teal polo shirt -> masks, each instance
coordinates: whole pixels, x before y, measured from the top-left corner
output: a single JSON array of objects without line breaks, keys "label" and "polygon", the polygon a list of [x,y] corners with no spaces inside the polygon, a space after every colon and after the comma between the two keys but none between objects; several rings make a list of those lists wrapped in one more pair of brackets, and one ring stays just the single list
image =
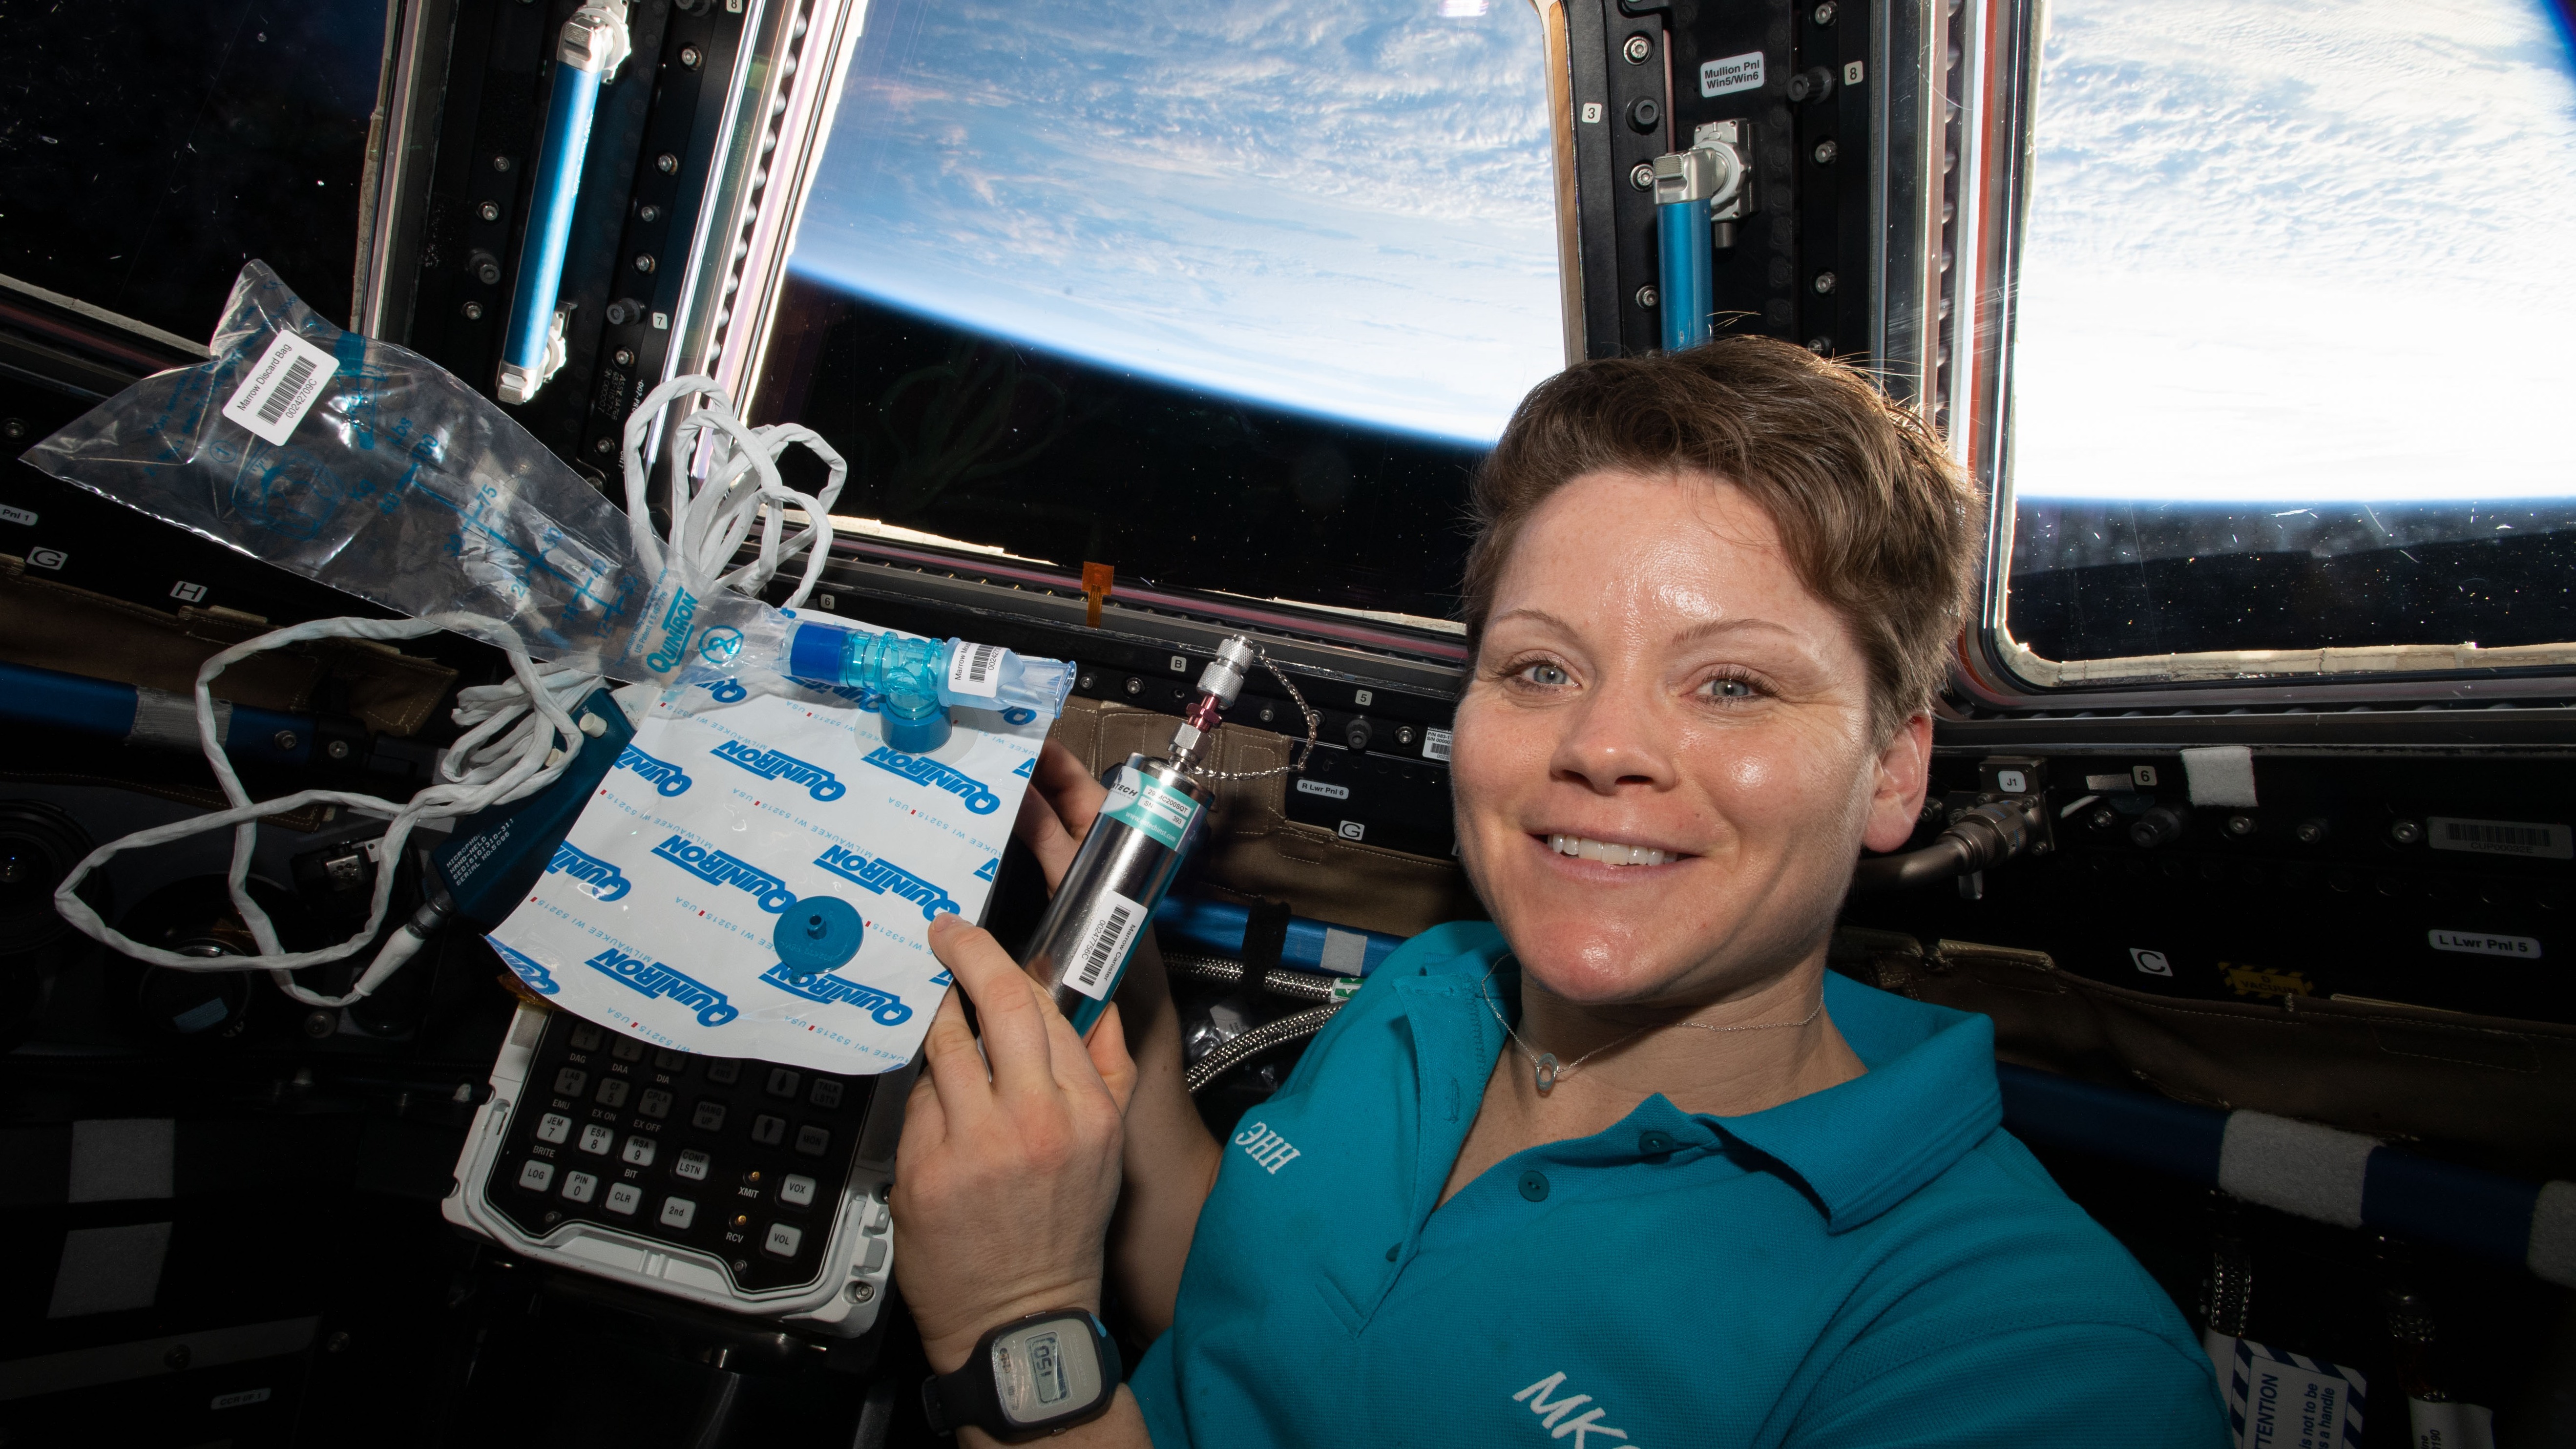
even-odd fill
[{"label": "teal polo shirt", "polygon": [[[1199,1221],[1170,1329],[1148,1351],[1130,1382],[1159,1449],[1323,1445],[1682,1449],[1686,1446],[2217,1446],[2226,1434],[2208,1360],[2167,1297],[2118,1243],[2075,1206],[2001,1125],[1990,1020],[1888,995],[1828,973],[1830,1017],[1869,1070],[1859,1079],[1747,1116],[1691,1115],[1657,1094],[1607,1132],[1521,1151],[1438,1203],[1505,1037],[1477,991],[1505,948],[1492,925],[1462,922],[1424,933],[1388,959],[1313,1043],[1284,1089],[1241,1122]],[[1518,980],[1508,965],[1495,975],[1495,995],[1516,1001]]]}]

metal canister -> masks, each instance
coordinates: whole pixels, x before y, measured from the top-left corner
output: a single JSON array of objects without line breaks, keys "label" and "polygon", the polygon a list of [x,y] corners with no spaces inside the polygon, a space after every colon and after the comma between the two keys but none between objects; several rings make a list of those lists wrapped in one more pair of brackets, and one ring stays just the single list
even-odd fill
[{"label": "metal canister", "polygon": [[1086,1034],[1104,1011],[1158,905],[1176,875],[1213,792],[1174,763],[1137,754],[1110,777],[1110,795],[1019,959],[1027,971],[1048,986],[1056,1003],[1077,1030]]}]

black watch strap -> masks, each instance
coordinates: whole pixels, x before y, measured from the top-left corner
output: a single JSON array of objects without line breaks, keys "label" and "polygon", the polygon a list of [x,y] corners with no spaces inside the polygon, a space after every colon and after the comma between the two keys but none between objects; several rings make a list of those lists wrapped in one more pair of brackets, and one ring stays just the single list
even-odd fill
[{"label": "black watch strap", "polygon": [[[1123,1362],[1114,1342],[1096,1315],[1080,1307],[1045,1311],[1001,1324],[984,1334],[964,1364],[953,1373],[928,1377],[922,1385],[923,1404],[932,1428],[944,1436],[970,1424],[1006,1443],[1027,1442],[1089,1421],[1106,1412],[1123,1377]],[[1003,1344],[1008,1369],[995,1352]],[[1000,1380],[1006,1371],[1014,1381],[1008,1388]]]}]

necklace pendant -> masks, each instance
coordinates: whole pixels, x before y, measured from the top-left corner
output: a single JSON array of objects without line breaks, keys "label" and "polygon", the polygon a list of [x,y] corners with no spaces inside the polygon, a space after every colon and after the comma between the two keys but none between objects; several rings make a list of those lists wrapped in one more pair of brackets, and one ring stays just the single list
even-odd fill
[{"label": "necklace pendant", "polygon": [[1538,1056],[1534,1068],[1535,1088],[1542,1096],[1551,1092],[1560,1075],[1559,1060],[1551,1053]]}]

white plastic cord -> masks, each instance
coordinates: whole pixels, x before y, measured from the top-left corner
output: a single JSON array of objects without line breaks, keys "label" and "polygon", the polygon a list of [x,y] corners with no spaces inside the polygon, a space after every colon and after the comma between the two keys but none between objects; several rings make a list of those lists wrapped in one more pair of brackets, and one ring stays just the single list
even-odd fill
[{"label": "white plastic cord", "polygon": [[[296,982],[293,971],[347,958],[383,928],[404,844],[420,822],[465,816],[532,795],[552,784],[578,754],[586,737],[570,714],[603,680],[570,665],[535,662],[522,646],[504,645],[514,679],[461,690],[451,718],[465,729],[438,766],[440,779],[404,804],[357,792],[314,789],[255,803],[241,784],[217,732],[209,683],[231,664],[257,653],[319,638],[405,639],[453,628],[487,639],[515,634],[507,622],[469,613],[445,613],[413,619],[328,618],[273,631],[215,654],[198,672],[194,698],[201,746],[232,808],[132,834],[92,851],[54,893],[57,911],[74,928],[125,956],[166,968],[194,972],[267,970],[283,992],[306,1005],[338,1008],[369,995],[418,951],[439,918],[429,911],[393,932],[346,994],[327,997]],[[754,595],[800,552],[806,555],[802,580],[784,606],[801,607],[817,582],[834,536],[828,513],[847,477],[845,460],[811,430],[794,424],[746,428],[712,378],[691,375],[662,384],[630,416],[625,431],[625,478],[635,571],[655,577],[668,570],[702,593],[729,586]],[[324,803],[387,819],[366,926],[335,947],[285,952],[270,920],[246,888],[259,820]],[[228,827],[235,830],[228,893],[259,950],[254,956],[189,956],[137,942],[108,926],[75,891],[92,871],[118,854]],[[652,421],[670,401],[692,393],[706,399],[676,427],[664,450],[672,459],[673,506],[667,543],[654,535],[645,496],[643,448]],[[781,480],[776,460],[800,443],[826,462],[829,481],[817,495],[798,494]],[[761,530],[759,556],[752,563],[724,572],[756,524]],[[782,539],[790,506],[804,512],[810,527]],[[688,458],[703,449],[707,456],[696,487],[689,487]]]},{"label": "white plastic cord", "polygon": [[[734,411],[729,397],[710,376],[693,375],[671,379],[652,391],[628,417],[624,434],[624,475],[629,530],[640,565],[658,571],[668,567],[688,586],[703,593],[727,586],[755,596],[789,559],[806,555],[800,582],[781,607],[802,608],[818,580],[835,534],[828,515],[847,478],[847,462],[814,431],[794,423],[746,427]],[[671,506],[667,544],[652,533],[644,449],[654,419],[675,399],[701,393],[706,400],[677,424],[663,447],[671,475]],[[827,464],[827,483],[816,495],[806,495],[786,486],[776,464],[788,448],[802,445]],[[755,561],[725,572],[756,523],[760,528],[760,551]],[[791,538],[782,538],[790,506],[802,511],[810,526]],[[694,488],[690,486],[691,459],[702,450],[707,454]]]}]

